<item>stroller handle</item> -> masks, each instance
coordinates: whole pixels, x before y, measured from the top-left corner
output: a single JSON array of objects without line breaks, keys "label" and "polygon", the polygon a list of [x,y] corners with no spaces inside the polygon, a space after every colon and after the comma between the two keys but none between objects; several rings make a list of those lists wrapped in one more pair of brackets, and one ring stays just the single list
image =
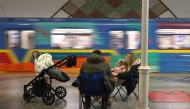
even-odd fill
[{"label": "stroller handle", "polygon": [[[63,63],[62,62],[68,59],[68,57],[65,58],[55,63],[55,64],[49,67],[45,71],[47,71],[50,70],[51,68],[53,68],[53,67],[60,67],[65,64],[66,62]],[[57,66],[58,64],[59,66]],[[62,64],[61,64],[62,63]],[[60,64],[60,65],[59,64]]]},{"label": "stroller handle", "polygon": [[[76,56],[72,55],[74,56],[68,56],[65,58],[59,61],[53,65],[47,68],[45,71],[46,72],[52,68],[54,67],[58,67],[58,68],[68,63],[73,65],[69,66],[65,66],[68,67],[76,66]],[[75,60],[74,62],[73,64],[73,60]]]}]

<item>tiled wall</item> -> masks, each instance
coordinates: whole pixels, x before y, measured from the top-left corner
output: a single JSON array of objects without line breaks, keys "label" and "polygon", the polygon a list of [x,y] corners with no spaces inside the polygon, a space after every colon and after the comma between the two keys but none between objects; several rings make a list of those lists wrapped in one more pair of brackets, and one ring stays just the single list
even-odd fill
[{"label": "tiled wall", "polygon": [[[57,14],[55,14],[54,18],[64,17],[65,18],[141,18],[142,0],[69,0],[71,1],[67,2]],[[152,18],[165,18],[170,17],[174,18],[174,17],[165,5],[159,0],[149,0],[149,9],[150,7],[149,13],[149,17]]]}]

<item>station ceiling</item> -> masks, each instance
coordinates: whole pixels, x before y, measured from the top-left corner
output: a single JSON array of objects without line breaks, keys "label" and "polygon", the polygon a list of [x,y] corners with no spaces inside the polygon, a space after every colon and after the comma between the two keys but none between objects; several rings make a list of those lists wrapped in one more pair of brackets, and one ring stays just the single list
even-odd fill
[{"label": "station ceiling", "polygon": [[[141,18],[142,11],[141,9],[142,4],[142,0],[0,0],[0,17],[6,18],[13,17],[19,17],[40,18]],[[190,18],[190,8],[189,3],[190,5],[190,0],[149,0],[149,17],[152,18]]]}]

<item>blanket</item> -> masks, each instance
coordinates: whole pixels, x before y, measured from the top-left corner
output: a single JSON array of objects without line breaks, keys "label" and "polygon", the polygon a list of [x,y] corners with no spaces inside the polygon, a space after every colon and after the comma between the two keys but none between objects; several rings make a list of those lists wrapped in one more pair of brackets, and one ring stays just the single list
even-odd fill
[{"label": "blanket", "polygon": [[52,56],[50,54],[46,53],[45,53],[41,55],[37,58],[35,58],[34,63],[35,67],[36,75],[40,74],[43,69],[46,69],[54,64],[52,60]]}]

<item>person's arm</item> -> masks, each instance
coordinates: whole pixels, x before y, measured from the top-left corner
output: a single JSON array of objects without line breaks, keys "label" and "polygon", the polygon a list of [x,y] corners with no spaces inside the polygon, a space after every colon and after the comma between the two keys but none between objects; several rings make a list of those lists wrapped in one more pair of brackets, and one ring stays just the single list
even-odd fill
[{"label": "person's arm", "polygon": [[81,81],[80,80],[80,74],[83,70],[84,66],[85,63],[83,63],[79,71],[79,75],[77,76],[77,80]]},{"label": "person's arm", "polygon": [[112,75],[112,72],[110,67],[109,64],[106,63],[108,67],[107,70],[107,74],[111,79]]},{"label": "person's arm", "polygon": [[138,73],[138,67],[136,67],[132,66],[129,72],[120,73],[117,75],[119,79],[123,79],[124,80],[129,77],[137,77]]},{"label": "person's arm", "polygon": [[134,76],[133,75],[133,68],[131,68],[129,72],[127,72],[119,73],[117,76],[118,78],[124,80],[128,77]]}]

